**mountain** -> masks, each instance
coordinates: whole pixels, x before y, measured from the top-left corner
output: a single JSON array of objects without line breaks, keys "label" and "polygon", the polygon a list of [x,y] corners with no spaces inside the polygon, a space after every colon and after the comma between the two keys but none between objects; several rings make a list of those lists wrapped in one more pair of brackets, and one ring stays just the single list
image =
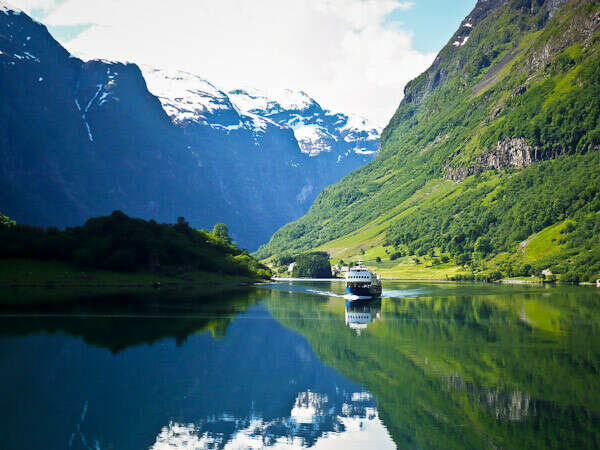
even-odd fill
[{"label": "mountain", "polygon": [[[239,245],[255,249],[280,226],[301,216],[323,188],[372,159],[378,147],[379,132],[362,121],[325,110],[304,92],[284,91],[288,98],[301,97],[308,107],[265,96],[266,110],[240,108],[243,95],[226,93],[200,77],[187,73],[101,60],[83,61],[70,55],[48,32],[45,26],[33,20],[24,13],[0,0],[0,211],[17,221],[36,225],[65,227],[80,223],[92,216],[105,215],[117,209],[134,216],[173,223],[178,216],[185,216],[193,226],[211,228],[215,222],[226,222]],[[324,136],[310,142],[308,129]],[[306,122],[305,132],[296,125]]]},{"label": "mountain", "polygon": [[434,278],[455,277],[493,278],[553,273],[564,280],[589,280],[600,277],[600,146],[600,2],[588,0],[479,0],[428,70],[407,85],[402,102],[381,136],[381,150],[373,161],[322,192],[305,217],[280,229],[257,254],[263,258],[287,252],[298,253],[312,248],[325,249],[334,257],[350,259],[361,258],[389,275],[417,274]]},{"label": "mountain", "polygon": [[[190,149],[211,147],[215,149],[214,178],[224,178],[221,188],[231,204],[248,206],[249,201],[253,206],[252,215],[259,217],[258,224],[266,224],[254,244],[264,243],[275,229],[269,216],[276,215],[280,224],[301,216],[323,188],[371,160],[378,150],[380,130],[370,126],[366,119],[332,112],[323,108],[304,92],[285,89],[265,93],[255,89],[237,89],[226,93],[199,76],[180,71],[173,71],[141,66],[149,91],[157,96],[175,127],[182,130],[191,142]],[[237,184],[228,175],[233,165],[238,165],[239,174],[233,179],[238,180],[251,177],[253,172],[261,168],[252,185],[240,192]],[[266,205],[264,195],[270,196]],[[227,153],[223,153],[223,147],[227,147]]]},{"label": "mountain", "polygon": [[353,154],[368,155],[376,153],[378,144],[380,131],[376,128],[371,127],[366,119],[356,116],[350,116],[325,110],[314,100],[302,91],[293,91],[288,89],[265,92],[254,89],[237,89],[229,92],[230,97],[237,108],[247,114],[256,114],[272,121],[284,127],[291,128],[302,152],[314,156],[330,153],[336,156],[336,161],[340,162]]}]

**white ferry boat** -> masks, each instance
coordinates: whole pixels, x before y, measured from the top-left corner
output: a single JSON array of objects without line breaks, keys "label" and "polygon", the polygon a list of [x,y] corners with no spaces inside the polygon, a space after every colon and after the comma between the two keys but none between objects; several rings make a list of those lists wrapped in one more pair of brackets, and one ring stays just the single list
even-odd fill
[{"label": "white ferry boat", "polygon": [[346,292],[346,298],[349,300],[355,300],[369,298],[376,298],[381,296],[382,290],[381,276],[375,273],[371,273],[360,261],[356,266],[350,268],[345,274]]}]

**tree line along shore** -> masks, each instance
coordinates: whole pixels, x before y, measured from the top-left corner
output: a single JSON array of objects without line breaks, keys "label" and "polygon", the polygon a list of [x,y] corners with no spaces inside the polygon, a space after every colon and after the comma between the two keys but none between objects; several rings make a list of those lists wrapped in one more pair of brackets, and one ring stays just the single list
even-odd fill
[{"label": "tree line along shore", "polygon": [[5,216],[0,216],[0,286],[121,286],[126,287],[195,284],[209,287],[245,284],[271,278],[271,271],[246,251],[238,248],[229,236],[227,226],[223,224],[217,224],[212,231],[193,229],[183,217],[179,217],[175,225],[129,217],[121,211],[115,211],[111,215],[89,219],[85,224],[63,230],[56,228],[44,228],[16,223]]}]

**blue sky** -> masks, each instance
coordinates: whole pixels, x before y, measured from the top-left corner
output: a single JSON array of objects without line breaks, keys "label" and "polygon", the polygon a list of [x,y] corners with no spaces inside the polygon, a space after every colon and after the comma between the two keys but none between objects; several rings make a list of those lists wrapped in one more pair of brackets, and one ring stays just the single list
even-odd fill
[{"label": "blue sky", "polygon": [[10,0],[48,26],[51,33],[73,54],[84,59],[99,58],[132,62],[170,69],[179,69],[202,76],[223,90],[245,87],[303,89],[325,107],[335,111],[360,114],[381,127],[386,124],[401,100],[405,84],[425,70],[474,6],[477,0],[218,0]]},{"label": "blue sky", "polygon": [[413,45],[416,50],[424,53],[437,52],[445,45],[456,30],[461,22],[475,6],[476,0],[415,0],[413,7],[405,11],[397,10],[387,16],[387,22],[400,22],[402,27],[414,33]]}]

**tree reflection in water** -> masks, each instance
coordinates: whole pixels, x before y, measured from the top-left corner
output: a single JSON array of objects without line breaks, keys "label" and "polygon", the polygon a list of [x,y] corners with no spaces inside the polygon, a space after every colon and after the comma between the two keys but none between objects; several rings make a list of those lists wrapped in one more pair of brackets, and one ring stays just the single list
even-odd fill
[{"label": "tree reflection in water", "polygon": [[[281,322],[305,336],[322,361],[363,386],[375,395],[380,416],[399,447],[456,448],[472,447],[592,448],[600,444],[600,300],[597,291],[570,287],[548,289],[523,287],[513,288],[479,285],[450,285],[444,296],[444,289],[436,286],[424,290],[421,296],[413,298],[383,298],[380,305],[345,306],[341,299],[291,295],[280,290],[273,293],[268,303],[274,316]],[[396,283],[392,292],[414,291],[416,285]],[[358,333],[349,314],[364,315]]]}]

